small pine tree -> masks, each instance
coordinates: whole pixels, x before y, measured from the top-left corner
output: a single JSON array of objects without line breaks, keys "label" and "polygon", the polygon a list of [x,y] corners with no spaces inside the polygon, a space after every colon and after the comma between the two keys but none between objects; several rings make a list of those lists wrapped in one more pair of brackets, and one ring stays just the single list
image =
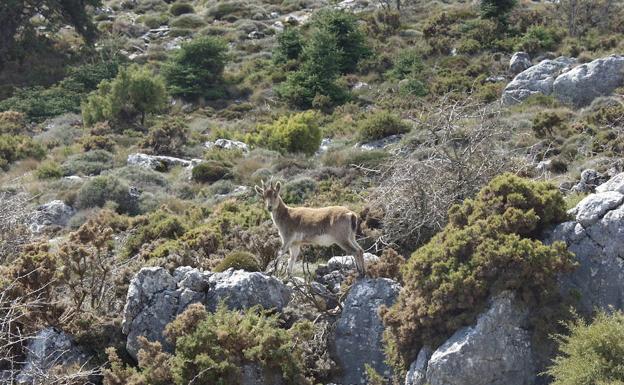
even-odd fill
[{"label": "small pine tree", "polygon": [[517,4],[517,0],[481,0],[480,6],[481,12],[482,17],[487,18],[493,18],[498,19],[503,22],[505,22],[508,15],[511,11]]}]

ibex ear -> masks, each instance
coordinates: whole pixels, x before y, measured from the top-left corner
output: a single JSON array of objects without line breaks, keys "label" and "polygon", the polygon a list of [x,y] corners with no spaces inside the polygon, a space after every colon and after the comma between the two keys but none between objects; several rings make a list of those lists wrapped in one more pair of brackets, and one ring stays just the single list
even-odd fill
[{"label": "ibex ear", "polygon": [[281,182],[278,181],[275,186],[275,189],[277,193],[279,193],[281,188]]},{"label": "ibex ear", "polygon": [[263,195],[263,189],[260,187],[256,185],[255,186],[254,188],[255,190],[259,195]]}]

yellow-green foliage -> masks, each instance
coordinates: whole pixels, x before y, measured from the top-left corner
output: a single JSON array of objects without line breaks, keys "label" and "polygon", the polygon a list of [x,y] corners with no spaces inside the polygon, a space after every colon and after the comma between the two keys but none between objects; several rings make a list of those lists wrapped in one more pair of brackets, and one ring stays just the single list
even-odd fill
[{"label": "yellow-green foliage", "polygon": [[222,272],[230,268],[237,270],[241,269],[247,271],[255,272],[261,269],[258,261],[253,254],[243,251],[236,251],[227,255],[213,270],[215,272]]},{"label": "yellow-green foliage", "polygon": [[377,112],[374,112],[358,123],[358,127],[360,139],[363,140],[368,141],[381,139],[391,135],[402,134],[409,131],[410,126],[398,116],[386,111],[381,111]]},{"label": "yellow-green foliage", "polygon": [[57,162],[50,161],[46,162],[40,164],[36,171],[36,176],[37,174],[38,179],[56,179],[61,178],[63,174],[61,169]]},{"label": "yellow-green foliage", "polygon": [[568,324],[569,335],[557,335],[561,354],[554,359],[554,364],[548,369],[547,373],[554,378],[553,385],[583,385],[606,384],[624,384],[624,367],[622,363],[624,359],[624,314],[620,311],[610,314],[600,311],[591,324],[579,319]]},{"label": "yellow-green foliage", "polygon": [[146,114],[158,112],[166,107],[167,95],[164,82],[162,77],[155,75],[148,69],[134,65],[120,70],[115,79],[103,81],[98,85],[98,89],[89,95],[82,105],[82,114],[85,125],[90,126],[97,122],[106,121],[133,123],[137,116],[140,116],[142,125]]},{"label": "yellow-green foliage", "polygon": [[193,384],[198,385],[243,385],[242,370],[244,365],[255,365],[261,369],[268,383],[274,383],[269,379],[281,379],[283,383],[295,385],[309,385],[309,380],[304,376],[303,352],[299,341],[311,339],[313,334],[313,325],[308,321],[297,322],[289,329],[282,329],[277,315],[271,315],[260,307],[256,307],[242,311],[230,311],[224,304],[220,304],[214,313],[208,313],[202,304],[193,304],[166,327],[165,335],[175,346],[175,354],[163,353],[160,344],[141,341],[142,347],[138,355],[139,365],[138,369],[123,366],[122,362],[112,349],[108,351],[112,367],[104,372],[104,385],[170,384],[181,385]]},{"label": "yellow-green foliage", "polygon": [[309,155],[314,154],[320,146],[321,140],[321,132],[318,123],[319,118],[316,112],[312,111],[306,111],[288,116],[282,116],[271,124],[265,125],[261,125],[257,134],[250,136],[251,141],[265,146],[269,148],[283,153],[287,152],[292,153],[303,153]]},{"label": "yellow-green foliage", "polygon": [[125,246],[124,254],[127,258],[137,253],[143,245],[152,241],[159,239],[174,239],[183,234],[187,229],[186,225],[181,217],[163,210],[159,210],[139,220],[142,224],[132,234],[127,240]]},{"label": "yellow-green foliage", "polygon": [[0,169],[6,169],[8,165],[16,161],[31,157],[33,158],[40,159],[44,157],[45,153],[44,149],[40,144],[36,143],[29,137],[20,135],[16,136],[12,135],[0,135]]},{"label": "yellow-green foliage", "polygon": [[7,134],[12,135],[23,134],[26,129],[26,122],[24,113],[13,111],[5,111],[0,113],[0,134]]},{"label": "yellow-green foliage", "polygon": [[449,209],[449,224],[428,243],[415,252],[402,269],[404,286],[395,305],[383,314],[390,357],[399,367],[402,358],[409,362],[424,343],[435,345],[461,326],[472,323],[490,295],[508,289],[521,291],[524,298],[547,298],[556,292],[556,276],[573,268],[575,259],[562,242],[546,245],[536,239],[546,227],[566,219],[565,202],[556,187],[548,183],[526,180],[510,174],[502,174],[484,187],[473,201],[469,199]]},{"label": "yellow-green foliage", "polygon": [[196,165],[192,170],[192,179],[197,182],[204,183],[211,183],[225,178],[229,178],[232,176],[230,168],[228,167],[226,163],[213,160],[209,160]]}]

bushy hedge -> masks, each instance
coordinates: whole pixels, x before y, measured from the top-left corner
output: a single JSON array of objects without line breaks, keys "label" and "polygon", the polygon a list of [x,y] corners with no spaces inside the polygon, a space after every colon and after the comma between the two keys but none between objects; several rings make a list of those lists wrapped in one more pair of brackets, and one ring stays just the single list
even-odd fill
[{"label": "bushy hedge", "polygon": [[371,141],[385,138],[392,135],[407,133],[411,127],[398,116],[386,111],[380,111],[369,114],[369,115],[358,123],[359,139],[365,141]]},{"label": "bushy hedge", "polygon": [[183,45],[163,67],[163,73],[166,79],[171,94],[188,98],[204,97],[209,99],[221,97],[224,93],[223,86],[223,72],[227,59],[227,46],[223,40],[213,37],[199,37]]},{"label": "bushy hedge", "polygon": [[309,155],[314,154],[319,148],[321,141],[321,131],[318,124],[318,115],[313,111],[308,111],[288,116],[283,116],[279,118],[271,124],[259,126],[259,133],[253,137],[247,138],[252,142],[258,143],[265,146],[270,149],[284,153],[303,153]]},{"label": "bushy hedge", "polygon": [[436,345],[460,327],[472,323],[490,295],[508,289],[522,292],[524,298],[547,298],[557,292],[556,283],[558,274],[574,268],[574,259],[561,241],[547,246],[537,239],[545,228],[566,219],[565,202],[556,187],[548,183],[531,181],[509,174],[502,174],[481,190],[474,200],[469,199],[449,209],[449,224],[428,243],[415,252],[402,270],[404,285],[396,303],[382,314],[386,327],[386,338],[389,356],[397,366],[410,362],[423,344]]},{"label": "bushy hedge", "polygon": [[213,270],[215,272],[222,272],[228,269],[232,268],[236,270],[243,270],[253,272],[260,271],[261,269],[258,261],[254,255],[248,252],[242,251],[236,251],[227,255]]},{"label": "bushy hedge", "polygon": [[622,364],[624,357],[624,314],[620,311],[610,314],[600,311],[592,322],[588,323],[580,319],[568,324],[569,334],[557,336],[560,353],[554,360],[553,364],[547,372],[554,380],[553,385],[619,384],[624,382],[624,368]]},{"label": "bushy hedge", "polygon": [[175,346],[175,354],[164,353],[159,344],[143,342],[143,348],[139,353],[139,368],[124,367],[114,350],[108,350],[111,366],[104,374],[104,385],[141,384],[166,384],[185,385],[191,383],[198,385],[245,385],[242,378],[243,366],[253,365],[262,370],[267,379],[273,378],[286,384],[297,385],[310,385],[309,381],[304,374],[303,353],[300,342],[312,338],[313,325],[308,321],[300,321],[288,329],[281,328],[277,313],[273,315],[259,307],[255,307],[242,311],[231,311],[223,304],[219,305],[214,313],[207,312],[202,304],[193,304],[165,328],[165,335]]}]

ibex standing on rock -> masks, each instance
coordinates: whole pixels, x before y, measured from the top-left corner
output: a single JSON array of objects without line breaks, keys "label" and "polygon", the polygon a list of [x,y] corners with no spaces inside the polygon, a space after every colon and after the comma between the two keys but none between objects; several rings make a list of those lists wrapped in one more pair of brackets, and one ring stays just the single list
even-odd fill
[{"label": "ibex standing on rock", "polygon": [[279,254],[280,256],[288,250],[290,254],[287,272],[289,276],[292,276],[293,267],[302,245],[309,244],[314,245],[329,246],[336,244],[346,252],[354,256],[357,270],[362,277],[365,273],[365,268],[363,255],[364,251],[356,241],[356,235],[359,219],[356,213],[342,206],[334,206],[321,208],[287,207],[279,195],[281,185],[278,181],[274,187],[271,181],[267,187],[262,180],[262,187],[255,186],[256,192],[262,196],[267,209],[271,214],[272,220],[278,229],[282,244]]}]

